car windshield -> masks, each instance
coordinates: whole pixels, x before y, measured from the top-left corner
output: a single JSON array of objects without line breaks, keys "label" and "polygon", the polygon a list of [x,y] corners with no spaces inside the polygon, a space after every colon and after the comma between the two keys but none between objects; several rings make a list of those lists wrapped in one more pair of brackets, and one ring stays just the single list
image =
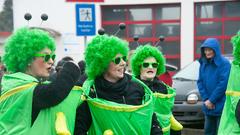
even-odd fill
[{"label": "car windshield", "polygon": [[177,73],[173,76],[173,79],[179,80],[183,80],[196,81],[198,78],[200,64],[199,63],[196,59],[195,61],[191,63],[182,69]]}]

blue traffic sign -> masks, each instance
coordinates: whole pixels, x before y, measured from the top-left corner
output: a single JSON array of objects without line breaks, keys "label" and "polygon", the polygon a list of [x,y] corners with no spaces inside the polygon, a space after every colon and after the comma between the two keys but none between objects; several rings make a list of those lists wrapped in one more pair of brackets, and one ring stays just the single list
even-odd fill
[{"label": "blue traffic sign", "polygon": [[91,36],[96,34],[95,13],[95,5],[93,4],[76,4],[76,22],[77,36]]}]

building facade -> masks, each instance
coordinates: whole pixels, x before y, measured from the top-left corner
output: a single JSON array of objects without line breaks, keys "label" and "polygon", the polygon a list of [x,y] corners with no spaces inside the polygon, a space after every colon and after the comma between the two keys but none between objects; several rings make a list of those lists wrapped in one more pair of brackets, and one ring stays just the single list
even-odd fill
[{"label": "building facade", "polygon": [[[107,34],[112,35],[118,30],[118,25],[122,22],[126,24],[126,30],[118,32],[118,36],[129,41],[129,46],[132,50],[137,47],[137,43],[134,40],[134,36],[139,36],[139,44],[149,44],[159,46],[166,58],[168,63],[172,64],[180,68],[184,67],[195,59],[199,58],[200,54],[199,48],[201,44],[206,38],[211,37],[218,38],[221,44],[222,53],[232,53],[232,46],[229,40],[240,28],[240,2],[231,0],[140,0],[133,0],[129,1],[125,0],[98,0],[104,2],[92,2],[95,0],[83,0],[86,1],[93,1],[91,2],[75,2],[80,0],[43,0],[39,1],[27,0],[13,0],[13,7],[14,29],[24,26],[29,26],[50,28],[60,33],[60,36],[56,38],[57,42],[57,60],[58,60],[67,55],[71,56],[77,61],[83,59],[83,54],[86,42],[90,40],[92,36],[85,38],[82,36],[76,36],[76,12],[75,8],[76,4],[95,4],[96,29],[104,28]],[[28,23],[24,18],[25,13],[32,13],[32,18]],[[40,16],[44,13],[48,14],[48,20],[42,23]],[[159,36],[164,36],[165,40],[156,44],[159,40]]]}]

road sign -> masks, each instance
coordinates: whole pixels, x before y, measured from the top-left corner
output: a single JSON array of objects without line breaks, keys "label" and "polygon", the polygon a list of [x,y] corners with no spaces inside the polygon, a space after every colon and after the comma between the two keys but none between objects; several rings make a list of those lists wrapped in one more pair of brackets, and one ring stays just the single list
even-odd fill
[{"label": "road sign", "polygon": [[96,31],[95,20],[95,5],[93,4],[76,4],[76,22],[77,36],[88,36],[95,35]]}]

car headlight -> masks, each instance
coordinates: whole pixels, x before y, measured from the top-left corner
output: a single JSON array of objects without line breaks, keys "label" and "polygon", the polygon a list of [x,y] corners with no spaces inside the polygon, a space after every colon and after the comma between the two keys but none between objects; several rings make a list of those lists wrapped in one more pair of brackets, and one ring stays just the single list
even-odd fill
[{"label": "car headlight", "polygon": [[198,100],[198,98],[197,94],[193,93],[191,95],[190,93],[187,97],[187,103],[190,104],[196,104]]}]

